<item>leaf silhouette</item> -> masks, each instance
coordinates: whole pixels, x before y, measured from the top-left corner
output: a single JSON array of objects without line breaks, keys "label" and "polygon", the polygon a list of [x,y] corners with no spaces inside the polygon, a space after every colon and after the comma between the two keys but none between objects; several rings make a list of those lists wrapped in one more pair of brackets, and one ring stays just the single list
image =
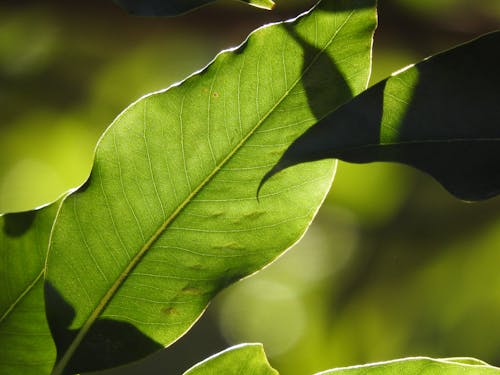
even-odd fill
[{"label": "leaf silhouette", "polygon": [[[165,347],[178,339],[196,320],[216,293],[228,285],[262,268],[301,238],[327,193],[333,178],[335,162],[324,161],[291,169],[268,184],[256,200],[256,190],[266,170],[277,162],[290,143],[316,121],[316,117],[339,106],[366,87],[370,69],[372,37],[376,22],[375,0],[325,0],[311,11],[292,21],[259,28],[238,48],[222,52],[208,67],[170,89],[144,97],[125,110],[108,129],[99,142],[91,175],[87,183],[65,200],[55,222],[48,258],[47,286],[57,293],[47,295],[47,309],[52,332],[73,332],[73,336],[55,334],[59,360],[53,374],[85,372],[98,369],[81,354],[89,339],[101,340],[104,347],[122,344],[110,331],[98,333],[101,320],[129,323],[144,337]],[[310,109],[307,93],[313,90],[328,90],[336,99],[323,98],[329,104]],[[120,347],[124,357],[136,358],[137,347]],[[314,48],[315,54],[307,53],[297,36]],[[98,368],[118,364],[102,360]],[[324,87],[334,76],[337,86]]]},{"label": "leaf silhouette", "polygon": [[[182,14],[199,7],[213,2],[216,0],[112,0],[117,4],[130,13],[134,15],[145,16],[174,16]],[[273,0],[240,0],[256,7],[266,9],[271,9],[275,6]]]},{"label": "leaf silhouette", "polygon": [[362,163],[378,161],[390,161],[408,164],[430,174],[450,192],[461,199],[474,201],[492,197],[500,193],[500,98],[497,50],[500,42],[500,32],[495,32],[425,60],[379,83],[340,108],[322,119],[294,142],[281,159],[264,178],[263,182],[279,171],[299,163],[327,158],[338,158],[349,162]]}]

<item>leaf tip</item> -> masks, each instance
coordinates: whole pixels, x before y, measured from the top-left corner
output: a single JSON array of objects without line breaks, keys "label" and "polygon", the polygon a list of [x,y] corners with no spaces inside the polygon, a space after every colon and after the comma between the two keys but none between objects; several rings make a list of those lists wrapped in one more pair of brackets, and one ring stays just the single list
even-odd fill
[{"label": "leaf tip", "polygon": [[246,1],[251,5],[255,7],[267,10],[272,10],[275,6],[276,5],[274,1],[272,0],[244,0]]}]

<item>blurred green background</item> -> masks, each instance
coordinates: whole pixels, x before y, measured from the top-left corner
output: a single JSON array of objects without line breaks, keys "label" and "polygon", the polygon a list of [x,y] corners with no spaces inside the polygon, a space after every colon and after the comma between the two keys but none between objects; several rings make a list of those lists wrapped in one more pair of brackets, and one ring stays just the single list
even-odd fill
[{"label": "blurred green background", "polygon": [[[303,241],[262,272],[232,286],[217,297],[196,326],[170,348],[128,368],[106,371],[100,374],[178,374],[205,357],[234,343],[263,342],[272,364],[284,375],[308,374],[329,368],[408,356],[474,356],[500,366],[500,198],[468,205],[451,197],[429,177],[406,167],[390,164],[350,165],[340,163],[331,193]],[[0,212],[26,210],[52,200],[65,191],[82,183],[90,171],[94,146],[102,132],[119,112],[141,95],[166,87],[207,64],[219,50],[239,44],[249,31],[265,23],[285,19],[309,8],[313,1],[277,0],[277,7],[271,13],[226,0],[174,19],[129,17],[109,0],[74,1],[8,1],[0,1]],[[500,27],[500,0],[382,0],[379,6],[379,27],[375,39],[373,83],[405,65]]]}]

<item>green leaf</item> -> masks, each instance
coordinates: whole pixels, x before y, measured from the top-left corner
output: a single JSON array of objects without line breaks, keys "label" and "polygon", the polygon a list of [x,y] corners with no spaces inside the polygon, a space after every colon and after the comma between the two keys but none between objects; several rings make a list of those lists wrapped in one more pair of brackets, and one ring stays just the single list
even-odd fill
[{"label": "green leaf", "polygon": [[455,196],[465,200],[481,200],[500,194],[500,74],[497,53],[500,42],[500,32],[495,32],[425,60],[379,83],[320,121],[293,144],[265,179],[288,166],[302,162],[330,158],[337,158],[351,162],[362,163],[377,161],[394,161],[408,164],[430,174]]},{"label": "green leaf", "polygon": [[474,375],[495,375],[500,374],[500,368],[490,366],[483,362],[472,358],[446,359],[435,359],[423,357],[410,358],[350,367],[333,369],[316,374],[317,375],[335,374],[346,375],[354,375],[358,374],[367,375],[406,374],[431,375],[453,374]]},{"label": "green leaf", "polygon": [[214,295],[228,285],[262,268],[299,240],[307,228],[330,187],[335,165],[331,160],[295,167],[270,182],[256,199],[257,188],[266,170],[277,162],[290,143],[321,116],[337,107],[365,88],[369,77],[372,37],[376,22],[375,0],[326,0],[311,12],[293,21],[266,26],[256,31],[238,48],[223,52],[205,69],[170,89],[144,97],[124,111],[107,130],[97,146],[94,166],[88,182],[65,200],[55,224],[49,254],[46,289],[47,314],[58,349],[58,364],[53,374],[83,372],[133,361],[174,342],[196,321]]},{"label": "green leaf", "polygon": [[183,375],[207,375],[230,374],[274,375],[278,375],[277,371],[271,367],[267,360],[262,344],[241,344],[230,348],[204,360],[186,371]]},{"label": "green leaf", "polygon": [[269,10],[273,9],[275,5],[274,1],[270,0],[242,0],[240,1],[246,2],[251,5],[256,7]]},{"label": "green leaf", "polygon": [[0,302],[0,374],[44,375],[50,373],[56,357],[56,351],[45,316],[45,311],[43,295],[43,273],[49,240],[49,235],[57,210],[58,204],[54,203],[37,210],[0,215],[0,283],[1,287]]},{"label": "green leaf", "polygon": [[[500,368],[491,366],[480,360],[473,358],[458,358],[436,359],[425,357],[414,357],[370,364],[331,369],[315,374],[319,375],[335,374],[344,375],[390,375],[394,374],[425,375],[461,374],[466,375],[500,375]],[[242,344],[228,349],[209,358],[191,368],[184,375],[224,374],[249,373],[257,375],[271,374],[278,375],[278,372],[270,367],[261,344]]]},{"label": "green leaf", "polygon": [[[142,16],[174,16],[182,14],[199,7],[213,2],[216,0],[112,0],[117,4],[131,14]],[[275,4],[273,0],[240,0],[253,6],[269,10],[273,8]]]}]

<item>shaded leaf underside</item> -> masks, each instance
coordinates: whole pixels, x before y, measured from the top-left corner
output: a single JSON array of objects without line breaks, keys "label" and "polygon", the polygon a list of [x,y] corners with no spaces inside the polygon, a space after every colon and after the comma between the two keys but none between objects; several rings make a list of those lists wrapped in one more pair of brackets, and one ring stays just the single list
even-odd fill
[{"label": "shaded leaf underside", "polygon": [[377,161],[389,161],[406,163],[430,174],[455,196],[465,200],[479,200],[492,197],[500,193],[500,107],[500,75],[498,71],[498,46],[500,42],[500,32],[495,32],[425,60],[377,84],[322,120],[294,142],[266,178],[280,170],[298,163],[326,158],[337,158],[351,162],[362,163]]},{"label": "shaded leaf underside", "polygon": [[[143,16],[174,16],[182,14],[210,3],[214,2],[216,0],[112,0],[117,4],[130,13],[134,15]],[[268,9],[272,9],[275,3],[271,0],[240,0],[258,8]]]}]

